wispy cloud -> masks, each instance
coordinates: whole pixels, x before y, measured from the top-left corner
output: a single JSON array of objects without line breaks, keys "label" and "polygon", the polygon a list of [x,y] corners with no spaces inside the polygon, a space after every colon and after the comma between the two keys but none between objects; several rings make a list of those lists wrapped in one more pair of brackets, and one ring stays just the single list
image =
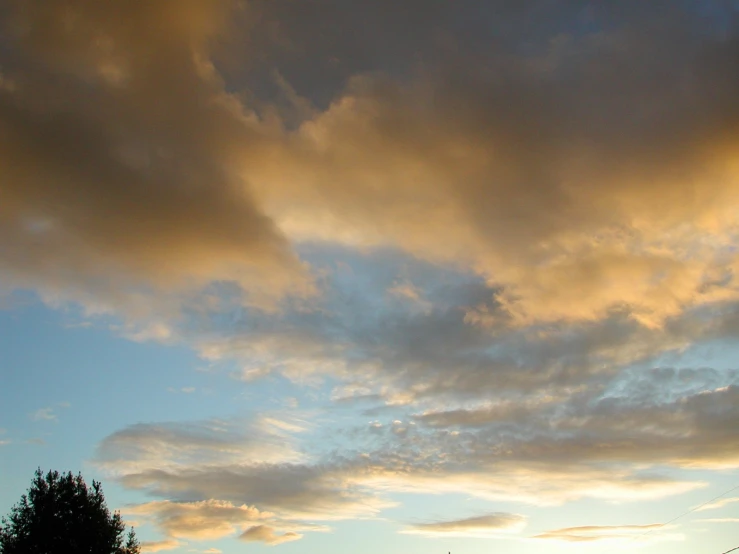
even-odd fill
[{"label": "wispy cloud", "polygon": [[659,524],[651,524],[647,525],[622,525],[600,526],[585,526],[565,528],[548,531],[533,538],[571,542],[588,542],[622,540],[636,542],[667,539],[678,540],[683,539],[682,535],[665,532],[670,528]]},{"label": "wispy cloud", "polygon": [[239,463],[250,458],[265,463],[283,463],[301,461],[305,455],[297,450],[290,432],[295,430],[276,427],[269,421],[219,420],[210,420],[201,422],[185,423],[136,424],[110,435],[98,447],[97,460],[100,465],[113,468],[118,472],[128,472],[141,468],[161,470],[211,464],[215,462],[222,464]]},{"label": "wispy cloud", "polygon": [[168,540],[154,541],[145,541],[141,543],[141,551],[146,553],[147,552],[157,552],[176,549],[183,545],[182,543],[176,540],[166,539]]},{"label": "wispy cloud", "polygon": [[739,497],[731,497],[727,498],[723,498],[699,507],[695,511],[703,511],[708,510],[719,509],[737,502],[739,502]]},{"label": "wispy cloud", "polygon": [[29,414],[30,419],[34,421],[58,421],[58,415],[56,412],[58,408],[67,409],[71,407],[71,403],[64,401],[52,406],[41,408]]},{"label": "wispy cloud", "polygon": [[58,421],[58,416],[54,413],[54,409],[50,407],[45,408],[41,408],[30,414],[29,417],[34,421]]},{"label": "wispy cloud", "polygon": [[495,513],[486,515],[471,517],[463,519],[451,520],[414,524],[401,531],[406,534],[416,534],[431,537],[449,536],[456,537],[485,538],[493,538],[503,533],[513,533],[521,531],[526,523],[526,519],[523,515],[504,513]]},{"label": "wispy cloud", "polygon": [[191,394],[195,392],[197,390],[196,387],[188,386],[190,387],[182,387],[178,389],[173,387],[168,387],[167,390],[169,392],[174,393],[178,392],[186,394]]}]

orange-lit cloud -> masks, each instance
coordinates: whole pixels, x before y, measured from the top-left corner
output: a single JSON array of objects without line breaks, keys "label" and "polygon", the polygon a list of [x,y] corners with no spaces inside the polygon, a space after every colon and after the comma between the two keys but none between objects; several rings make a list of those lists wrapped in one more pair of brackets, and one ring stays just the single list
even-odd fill
[{"label": "orange-lit cloud", "polygon": [[431,537],[441,537],[445,536],[458,537],[493,538],[502,533],[518,532],[525,526],[526,518],[520,515],[504,513],[495,513],[490,515],[479,516],[456,520],[443,521],[430,523],[422,523],[411,525],[402,532],[409,534],[416,534]]},{"label": "orange-lit cloud", "polygon": [[141,552],[159,552],[161,551],[172,550],[181,546],[182,546],[182,543],[176,540],[170,539],[158,541],[145,541],[141,543]]},{"label": "orange-lit cloud", "polygon": [[[620,308],[647,327],[658,327],[687,308],[738,298],[732,277],[737,261],[731,247],[738,228],[731,208],[739,196],[733,102],[737,88],[734,43],[725,39],[703,40],[680,18],[654,34],[638,18],[621,28],[587,37],[564,36],[531,58],[517,60],[501,53],[454,69],[446,65],[399,80],[385,73],[347,73],[326,108],[304,109],[295,129],[279,118],[280,110],[229,92],[218,69],[219,39],[248,42],[253,52],[268,57],[274,45],[250,24],[252,17],[282,18],[285,44],[305,35],[287,5],[176,2],[97,9],[83,2],[17,3],[6,23],[12,43],[0,104],[3,127],[3,268],[16,284],[23,278],[53,299],[75,298],[98,310],[115,309],[143,315],[148,293],[193,291],[213,281],[234,281],[244,289],[243,301],[267,307],[285,296],[315,293],[309,271],[294,253],[291,243],[318,239],[358,247],[395,247],[419,258],[466,267],[503,289],[496,296],[518,324],[599,319]],[[622,63],[631,69],[619,77],[592,67],[615,67]],[[228,20],[244,21],[241,38]]]},{"label": "orange-lit cloud", "polygon": [[624,525],[602,526],[586,526],[558,529],[535,536],[534,538],[571,542],[587,542],[620,540],[634,543],[660,539],[680,540],[681,535],[670,535],[663,532],[668,529],[660,524],[649,524],[647,525]]},{"label": "orange-lit cloud", "polygon": [[210,539],[216,539],[231,535],[239,528],[251,522],[259,521],[272,516],[269,513],[265,514],[253,507],[243,505],[238,507],[226,502],[210,500],[201,502],[185,503],[177,503],[166,501],[151,502],[127,508],[126,512],[136,516],[153,518],[164,533],[172,537],[197,540]]},{"label": "orange-lit cloud", "polygon": [[[13,46],[5,53],[15,87],[0,92],[0,166],[3,174],[0,225],[3,236],[3,270],[12,285],[37,287],[50,301],[71,299],[83,302],[92,311],[107,311],[140,318],[152,314],[151,297],[191,292],[215,280],[230,280],[244,285],[246,302],[267,305],[287,293],[310,293],[310,278],[283,235],[255,204],[232,165],[245,159],[245,153],[263,142],[264,128],[229,94],[208,59],[208,42],[222,27],[230,2],[162,2],[155,6],[115,2],[103,10],[86,2],[12,2],[10,17],[3,23]],[[176,303],[156,302],[156,309],[177,313]]]},{"label": "orange-lit cloud", "polygon": [[259,541],[271,545],[275,545],[300,539],[303,535],[293,532],[288,532],[281,534],[277,534],[273,528],[263,525],[259,525],[257,526],[251,527],[242,533],[239,538],[244,541],[251,542]]}]

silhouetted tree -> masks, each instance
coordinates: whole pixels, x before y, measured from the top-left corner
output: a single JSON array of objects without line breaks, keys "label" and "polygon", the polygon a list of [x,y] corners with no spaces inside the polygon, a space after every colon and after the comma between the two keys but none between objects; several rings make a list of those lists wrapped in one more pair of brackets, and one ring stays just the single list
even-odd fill
[{"label": "silhouetted tree", "polygon": [[51,470],[44,476],[39,467],[28,491],[12,509],[10,515],[2,518],[0,525],[0,554],[140,554],[140,547],[132,527],[124,545],[123,538],[125,527],[118,512],[111,514],[107,507],[100,482],[94,481],[89,488],[81,475],[74,476],[71,472],[64,474]]}]

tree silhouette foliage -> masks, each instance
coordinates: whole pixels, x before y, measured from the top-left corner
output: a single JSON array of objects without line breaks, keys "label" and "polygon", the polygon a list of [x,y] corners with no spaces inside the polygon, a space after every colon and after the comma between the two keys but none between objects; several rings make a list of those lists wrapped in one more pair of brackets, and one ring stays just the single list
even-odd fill
[{"label": "tree silhouette foliage", "polygon": [[28,491],[12,509],[10,514],[2,519],[0,525],[0,554],[140,554],[140,547],[132,527],[124,541],[125,527],[118,512],[111,514],[107,507],[100,482],[93,480],[91,488],[87,485],[81,475],[74,476],[71,472],[63,474],[53,470],[44,475],[39,467]]}]

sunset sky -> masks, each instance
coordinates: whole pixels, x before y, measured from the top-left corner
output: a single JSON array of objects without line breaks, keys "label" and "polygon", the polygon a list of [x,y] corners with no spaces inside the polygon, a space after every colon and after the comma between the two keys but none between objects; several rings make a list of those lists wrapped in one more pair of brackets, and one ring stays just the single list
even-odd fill
[{"label": "sunset sky", "polygon": [[133,525],[147,552],[195,553],[393,554],[576,553],[719,554],[739,545],[739,262],[739,2],[735,0],[5,0],[0,2],[0,514],[6,514],[30,484],[35,468],[71,470],[102,481],[109,505]]}]

